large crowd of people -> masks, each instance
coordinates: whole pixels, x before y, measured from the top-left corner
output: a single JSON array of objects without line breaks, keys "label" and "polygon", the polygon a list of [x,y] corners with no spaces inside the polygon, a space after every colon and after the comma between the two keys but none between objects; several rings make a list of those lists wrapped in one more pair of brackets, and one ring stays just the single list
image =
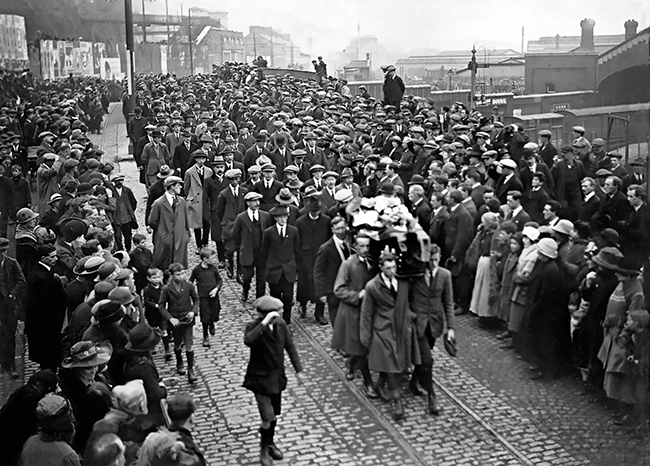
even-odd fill
[{"label": "large crowd of people", "polygon": [[[556,149],[549,131],[540,128],[537,141],[529,141],[520,124],[505,125],[457,103],[443,108],[407,94],[394,66],[385,66],[384,100],[343,92],[330,81],[265,75],[253,65],[226,63],[209,74],[184,77],[165,75],[137,76],[136,106],[126,122],[130,148],[147,193],[145,219],[135,216],[138,200],[124,177],[87,138],[92,128],[82,105],[98,92],[85,84],[51,86],[34,100],[11,100],[0,111],[0,358],[2,369],[17,378],[14,349],[17,320],[24,320],[30,358],[41,368],[0,410],[0,429],[15,440],[0,464],[39,464],[37,455],[52,451],[66,458],[84,457],[84,464],[112,464],[100,458],[123,456],[128,464],[157,464],[155,455],[187,455],[196,465],[205,463],[190,434],[195,405],[183,393],[168,399],[151,354],[160,343],[165,358],[191,384],[196,382],[192,327],[200,320],[203,347],[209,347],[221,309],[219,294],[225,278],[241,288],[241,302],[253,304],[259,316],[246,327],[244,342],[252,350],[244,386],[253,392],[261,415],[261,463],[266,466],[283,457],[273,438],[286,381],[282,351],[287,350],[300,381],[305,375],[292,339],[294,298],[302,320],[313,303],[314,325],[332,325],[332,347],[346,357],[346,377],[352,381],[360,371],[364,395],[389,402],[394,419],[404,418],[401,381],[407,374],[409,393],[424,397],[427,413],[439,416],[441,409],[433,387],[433,347],[439,338],[452,356],[460,351],[453,321],[463,314],[476,316],[476,323],[527,364],[532,380],[579,373],[586,396],[610,402],[618,423],[646,427],[645,407],[648,399],[650,269],[647,237],[650,232],[645,161],[639,158],[624,166],[619,154],[606,152],[603,138],[587,139],[581,126]],[[35,193],[25,175],[35,172]],[[8,225],[14,223],[15,237],[7,238]],[[15,259],[6,254],[15,245]]]}]

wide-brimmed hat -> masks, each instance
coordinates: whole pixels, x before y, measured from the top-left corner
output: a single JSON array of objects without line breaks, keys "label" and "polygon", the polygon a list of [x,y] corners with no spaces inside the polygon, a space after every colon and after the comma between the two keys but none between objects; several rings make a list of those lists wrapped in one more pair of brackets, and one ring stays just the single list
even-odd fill
[{"label": "wide-brimmed hat", "polygon": [[92,307],[91,312],[96,321],[104,323],[112,323],[117,322],[125,316],[125,312],[121,303],[115,300],[110,297],[111,292],[109,294],[109,299],[100,300]]},{"label": "wide-brimmed hat", "polygon": [[98,344],[88,341],[82,341],[73,345],[70,351],[70,355],[63,360],[62,367],[67,369],[72,368],[83,368],[100,366],[107,363],[111,357],[113,349],[111,345],[108,341]]},{"label": "wide-brimmed hat", "polygon": [[131,329],[128,335],[128,341],[124,349],[134,352],[139,352],[144,353],[153,350],[159,342],[161,338],[161,333],[157,332],[156,330],[146,323],[140,323]]},{"label": "wide-brimmed hat", "polygon": [[613,270],[617,272],[629,275],[635,275],[640,273],[642,264],[635,259],[623,256],[617,259],[616,264]]},{"label": "wide-brimmed hat", "polygon": [[173,174],[173,170],[167,165],[162,165],[159,169],[159,171],[157,175],[158,178],[163,179],[168,177],[172,175]]},{"label": "wide-brimmed hat", "polygon": [[538,243],[538,253],[543,255],[551,259],[556,259],[558,255],[558,249],[556,241],[550,238],[542,238]]},{"label": "wide-brimmed hat", "polygon": [[566,219],[560,219],[552,228],[555,232],[566,235],[571,235],[574,229],[574,226],[572,222]]},{"label": "wide-brimmed hat", "polygon": [[286,206],[286,205],[290,205],[294,202],[295,198],[295,196],[290,192],[289,188],[284,187],[280,189],[279,193],[275,196],[275,200],[280,204]]},{"label": "wide-brimmed hat", "polygon": [[286,187],[292,189],[300,189],[303,185],[304,183],[298,179],[294,179],[287,182],[286,183]]},{"label": "wide-brimmed hat", "polygon": [[598,254],[592,258],[592,261],[598,265],[611,270],[615,270],[619,259],[622,257],[622,253],[618,249],[614,247],[604,247],[599,250]]},{"label": "wide-brimmed hat", "polygon": [[343,203],[348,202],[354,198],[352,190],[343,188],[345,189],[339,189],[339,190],[335,192],[334,197],[335,201],[341,202]]}]

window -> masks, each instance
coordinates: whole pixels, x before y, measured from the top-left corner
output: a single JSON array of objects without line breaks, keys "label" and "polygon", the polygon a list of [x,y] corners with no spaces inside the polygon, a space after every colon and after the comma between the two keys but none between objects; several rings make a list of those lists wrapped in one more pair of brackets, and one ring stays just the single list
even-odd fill
[{"label": "window", "polygon": [[231,51],[223,51],[223,61],[226,62],[231,61]]},{"label": "window", "polygon": [[550,84],[546,84],[546,93],[556,93],[555,84],[551,83]]}]

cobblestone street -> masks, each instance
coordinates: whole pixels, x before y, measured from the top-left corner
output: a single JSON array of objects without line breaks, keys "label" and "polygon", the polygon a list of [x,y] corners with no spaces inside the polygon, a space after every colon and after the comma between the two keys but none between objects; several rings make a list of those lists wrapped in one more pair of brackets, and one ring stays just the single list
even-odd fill
[{"label": "cobblestone street", "polygon": [[[569,375],[554,381],[533,381],[529,379],[527,365],[510,352],[499,348],[495,332],[479,329],[475,317],[458,316],[456,330],[459,342],[459,358],[449,358],[440,345],[435,351],[434,378],[443,413],[436,418],[425,413],[426,399],[407,394],[406,378],[403,382],[406,417],[401,423],[391,420],[389,405],[377,400],[368,400],[362,395],[360,377],[347,382],[344,372],[344,358],[330,347],[332,327],[318,325],[313,318],[313,305],[308,308],[307,318],[301,320],[296,304],[293,318],[296,344],[306,370],[308,382],[299,385],[291,368],[287,367],[289,382],[283,397],[283,414],[278,423],[277,444],[284,451],[285,459],[275,463],[281,465],[572,465],[650,465],[650,448],[647,438],[634,438],[628,429],[614,425],[609,411],[600,403],[592,403],[577,393],[581,387],[577,376]],[[259,417],[253,395],[241,386],[248,357],[248,349],[243,342],[243,326],[255,316],[250,301],[245,304],[240,301],[241,286],[223,274],[224,286],[220,295],[222,310],[215,336],[211,337],[211,348],[201,347],[201,326],[194,326],[199,383],[189,386],[186,377],[175,375],[173,362],[165,363],[160,350],[155,356],[157,366],[171,393],[186,391],[193,395],[199,407],[194,437],[211,465],[259,465]],[[124,174],[138,201],[137,214],[141,232],[145,232],[144,212],[146,201],[144,186],[139,183],[135,163],[128,159],[126,132],[120,104],[113,104],[102,134],[91,136],[106,152],[105,161],[122,160],[115,168]],[[2,374],[2,399],[6,399],[13,387],[6,374]],[[192,237],[190,243],[190,269],[199,262]],[[24,372],[26,379],[35,367],[27,362]]]}]

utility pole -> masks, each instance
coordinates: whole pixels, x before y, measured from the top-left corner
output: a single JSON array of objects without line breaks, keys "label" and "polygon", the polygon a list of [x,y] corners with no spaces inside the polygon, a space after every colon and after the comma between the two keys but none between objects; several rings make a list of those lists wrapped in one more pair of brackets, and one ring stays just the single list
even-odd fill
[{"label": "utility pole", "polygon": [[144,43],[148,42],[147,41],[146,36],[146,19],[145,6],[145,2],[146,1],[142,0],[142,17],[143,15],[142,22],[143,42]]},{"label": "utility pole", "polygon": [[473,46],[471,59],[468,65],[468,70],[470,71],[471,75],[470,103],[469,109],[473,109],[475,98],[476,75],[478,68],[489,68],[489,63],[478,64],[476,60],[476,51],[475,46]]},{"label": "utility pole", "polygon": [[191,8],[192,7],[188,8],[188,40],[189,44],[190,66],[190,75],[194,75],[193,56],[192,34],[191,25]]},{"label": "utility pole", "polygon": [[357,60],[361,59],[360,58],[360,22],[358,19],[357,36]]},{"label": "utility pole", "polygon": [[[170,0],[165,0],[166,16],[166,27],[167,37],[166,44],[167,57],[169,57],[169,51],[170,33],[169,12],[168,1]],[[166,59],[169,60],[169,58]]]},{"label": "utility pole", "polygon": [[274,49],[273,36],[273,32],[272,28],[273,27],[269,28],[270,32],[270,43],[271,47],[270,64],[272,68],[274,65]]},{"label": "utility pole", "polygon": [[132,0],[124,0],[126,35],[126,48],[128,52],[128,58],[127,62],[128,72],[128,78],[127,82],[129,99],[129,115],[135,107],[135,83],[134,52],[133,10],[132,5]]},{"label": "utility pole", "polygon": [[256,60],[257,58],[256,39],[256,35],[254,32],[253,34],[253,38],[254,52],[254,56]]}]

